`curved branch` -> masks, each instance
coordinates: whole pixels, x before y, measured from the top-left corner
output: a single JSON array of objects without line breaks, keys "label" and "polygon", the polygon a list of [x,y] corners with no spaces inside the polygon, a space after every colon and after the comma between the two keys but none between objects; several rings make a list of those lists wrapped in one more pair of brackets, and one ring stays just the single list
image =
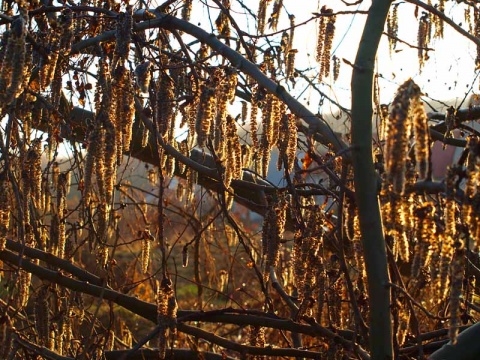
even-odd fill
[{"label": "curved branch", "polygon": [[[202,351],[197,351],[189,349],[167,349],[165,358],[169,359],[182,360],[204,359],[207,360],[235,360],[235,358],[221,354],[217,354],[212,352]],[[124,356],[128,355],[128,360],[159,360],[159,354],[158,350],[150,349],[140,349],[133,354],[128,354],[128,350],[123,350],[105,351],[104,355],[106,360],[115,360],[124,359]]]},{"label": "curved branch", "polygon": [[18,252],[23,252],[23,255],[33,259],[38,259],[45,262],[51,266],[56,267],[68,272],[74,276],[84,281],[86,281],[94,285],[101,286],[103,285],[103,280],[95,275],[85,270],[74,265],[70,261],[59,258],[49,253],[33,248],[26,246],[14,241],[7,239],[6,246],[9,250],[12,250]]},{"label": "curved branch", "polygon": [[220,346],[240,353],[243,355],[249,354],[254,355],[262,355],[278,357],[286,356],[289,357],[299,357],[315,359],[319,359],[321,355],[320,353],[306,350],[282,348],[275,348],[271,346],[263,348],[247,345],[243,345],[206,331],[199,328],[184,324],[178,324],[176,328],[180,331],[196,337],[201,338]]}]

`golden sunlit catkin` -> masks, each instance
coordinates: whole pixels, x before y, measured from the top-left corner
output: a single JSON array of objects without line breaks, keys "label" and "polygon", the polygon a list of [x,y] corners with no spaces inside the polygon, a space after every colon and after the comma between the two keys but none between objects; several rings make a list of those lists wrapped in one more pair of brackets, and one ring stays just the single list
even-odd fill
[{"label": "golden sunlit catkin", "polygon": [[150,61],[144,61],[136,66],[134,73],[135,77],[136,83],[141,92],[146,93],[148,93],[149,86],[151,78],[150,65],[151,65]]},{"label": "golden sunlit catkin", "polygon": [[303,299],[303,290],[305,286],[305,269],[306,263],[302,253],[302,246],[305,241],[308,241],[307,238],[302,237],[301,233],[296,233],[294,239],[292,251],[293,273],[293,281],[297,289],[301,293]]},{"label": "golden sunlit catkin", "polygon": [[[385,159],[387,178],[388,182],[393,185],[393,191],[398,194],[403,194],[405,188],[406,162],[407,164],[409,139],[412,125],[411,116],[410,112],[412,107],[415,109],[420,101],[420,88],[410,79],[403,83],[399,88],[392,104],[392,109],[388,118],[385,151]],[[422,139],[421,144],[425,143]]]},{"label": "golden sunlit catkin", "polygon": [[431,27],[429,15],[425,12],[420,18],[419,23],[417,35],[418,57],[419,63],[421,69],[423,66],[425,61],[428,60],[428,54],[427,49],[430,39]]},{"label": "golden sunlit catkin", "polygon": [[[215,22],[218,31],[220,35],[224,37],[226,39],[227,43],[229,42],[230,32],[230,20],[227,14],[222,10],[221,10]],[[231,10],[230,9],[230,0],[222,0],[222,4],[226,10],[227,11]]]},{"label": "golden sunlit catkin", "polygon": [[143,240],[142,244],[141,261],[141,265],[142,273],[145,274],[148,272],[148,267],[150,260],[151,247],[151,243],[153,239],[148,230],[142,232],[142,240]]},{"label": "golden sunlit catkin", "polygon": [[418,173],[420,179],[426,179],[428,172],[429,158],[430,144],[428,124],[428,119],[423,105],[419,98],[418,98],[413,101],[411,112],[413,119],[413,130],[415,138],[415,159]]},{"label": "golden sunlit catkin", "polygon": [[30,191],[32,198],[34,204],[37,209],[41,209],[42,182],[41,154],[41,140],[35,139],[31,144],[30,148],[27,152],[24,167],[24,171],[27,171],[28,173],[29,184],[26,184],[30,187]]},{"label": "golden sunlit catkin", "polygon": [[389,45],[390,54],[391,56],[393,50],[395,49],[398,37],[398,4],[393,4],[395,5],[392,5],[388,16],[387,23],[387,30]]},{"label": "golden sunlit catkin", "polygon": [[464,214],[465,221],[467,224],[471,223],[471,204],[478,185],[477,182],[477,159],[478,155],[479,141],[476,136],[469,136],[467,139],[468,150],[469,152],[467,160],[466,170],[467,174],[467,180],[465,186],[465,192],[466,204],[470,206],[464,207]]},{"label": "golden sunlit catkin", "polygon": [[275,58],[272,50],[270,49],[269,49],[263,53],[263,61],[261,65],[260,66],[261,71],[265,73],[269,72],[272,79],[275,79],[277,71],[275,63]]},{"label": "golden sunlit catkin", "polygon": [[[102,132],[101,125],[97,122],[94,126],[89,135],[87,151],[85,162],[84,173],[84,184],[83,195],[85,204],[89,206],[92,195],[92,184],[95,172],[96,171],[95,160],[98,156],[102,145],[101,143],[102,139]],[[57,182],[51,181],[55,184]]]},{"label": "golden sunlit catkin", "polygon": [[248,116],[248,106],[247,102],[242,100],[241,103],[241,121],[243,127],[246,123]]},{"label": "golden sunlit catkin", "polygon": [[23,270],[19,270],[18,275],[18,280],[16,285],[18,288],[18,292],[17,303],[19,307],[25,307],[27,304],[29,297],[31,281],[31,273],[29,273]]},{"label": "golden sunlit catkin", "polygon": [[[434,218],[435,212],[435,206],[431,203],[425,203],[415,209],[416,226],[415,235],[417,242],[414,252],[414,256],[412,264],[412,277],[418,277],[422,268],[429,266],[430,262],[432,242],[437,240],[435,235],[436,231],[436,226]],[[437,264],[432,264],[432,266],[439,266],[438,262]]]},{"label": "golden sunlit catkin", "polygon": [[132,346],[133,338],[132,333],[125,322],[126,321],[121,320],[120,323],[120,337],[125,344],[126,344],[127,348],[129,348]]},{"label": "golden sunlit catkin", "polygon": [[127,59],[131,40],[131,34],[133,25],[132,6],[127,6],[125,12],[118,15],[117,20],[115,37],[116,41],[113,59],[112,62],[112,68],[115,72],[117,65],[122,66]]},{"label": "golden sunlit catkin", "polygon": [[[58,62],[59,52],[57,48],[54,48],[48,53],[42,56],[39,63],[39,84],[41,89],[46,89],[52,82],[55,73],[57,62]],[[51,40],[57,40],[53,37],[56,35],[51,35]]]},{"label": "golden sunlit catkin", "polygon": [[[96,261],[102,268],[106,268],[108,262],[109,252],[107,246],[103,244],[99,244],[96,249]],[[99,229],[99,237],[102,237],[102,233],[106,233],[103,230],[101,234],[100,232],[101,230]],[[99,219],[99,228],[102,224]]]},{"label": "golden sunlit catkin", "polygon": [[[98,145],[98,149],[94,160],[96,180],[97,185],[98,189],[98,193],[100,201],[106,202],[106,190],[105,177],[106,173],[105,158],[105,153],[106,131],[102,125],[99,132],[99,138],[100,142]],[[114,141],[114,139],[110,139],[109,142]]]},{"label": "golden sunlit catkin", "polygon": [[0,73],[0,98],[3,104],[7,105],[13,101],[23,90],[25,69],[24,69],[26,57],[27,16],[24,9],[20,9],[22,14],[22,15],[13,21],[10,30]]},{"label": "golden sunlit catkin", "polygon": [[358,209],[355,209],[355,214],[353,218],[353,236],[352,240],[353,244],[352,244],[356,269],[358,274],[358,283],[363,285],[366,274],[365,267],[365,262],[363,256],[363,248],[361,239],[360,222],[358,213]]},{"label": "golden sunlit catkin", "polygon": [[280,240],[283,235],[286,219],[287,201],[283,195],[280,199],[274,200],[270,200],[271,204],[264,219],[262,235],[262,254],[264,258],[264,280],[268,281],[270,274],[270,267],[276,267],[279,257]]},{"label": "golden sunlit catkin", "polygon": [[465,300],[465,301],[467,305],[467,315],[473,315],[474,311],[468,304],[473,304],[475,300],[476,292],[476,279],[475,275],[470,275],[468,278],[468,285],[466,289]]},{"label": "golden sunlit catkin", "polygon": [[226,120],[226,126],[225,131],[226,143],[225,141],[226,149],[224,159],[224,165],[225,169],[224,174],[224,183],[226,188],[229,188],[232,180],[241,178],[242,170],[242,150],[241,146],[240,141],[237,135],[237,130],[235,120],[229,115],[227,115]]},{"label": "golden sunlit catkin", "polygon": [[226,137],[226,126],[227,106],[228,100],[226,92],[227,88],[223,70],[220,68],[216,68],[210,78],[210,80],[213,88],[215,88],[216,107],[216,115],[213,129],[211,131],[213,135],[213,144],[217,155],[222,161],[224,158],[227,138]]},{"label": "golden sunlit catkin", "polygon": [[62,54],[63,59],[70,51],[71,44],[74,36],[74,25],[72,15],[72,10],[68,9],[64,9],[59,17],[61,27],[60,36],[60,45],[59,47]]},{"label": "golden sunlit catkin", "polygon": [[266,177],[271,155],[271,150],[279,136],[280,122],[282,113],[283,113],[280,102],[273,94],[267,94],[265,100],[262,110],[262,134],[259,151],[262,155],[261,159],[262,163],[261,172],[262,176]]},{"label": "golden sunlit catkin", "polygon": [[265,215],[263,223],[262,236],[262,255],[264,259],[264,269],[263,273],[264,281],[268,281],[270,274],[270,266],[274,266],[276,262],[278,253],[279,242],[277,229],[277,223],[276,212],[270,206]]},{"label": "golden sunlit catkin", "polygon": [[297,134],[296,117],[292,114],[283,114],[280,126],[280,130],[277,142],[277,146],[279,150],[278,160],[277,165],[277,169],[280,170],[283,165],[284,159],[286,159],[286,169],[290,174],[293,170],[296,156],[297,138]]},{"label": "golden sunlit catkin", "polygon": [[288,139],[286,152],[287,158],[287,163],[288,171],[292,173],[294,166],[296,157],[297,143],[297,136],[298,132],[297,127],[297,117],[292,114],[288,114]]},{"label": "golden sunlit catkin", "polygon": [[147,177],[148,180],[150,185],[155,186],[157,183],[157,173],[154,168],[152,168],[148,170]]},{"label": "golden sunlit catkin", "polygon": [[479,164],[480,144],[478,137],[474,136],[469,136],[467,139],[468,148],[467,169],[467,180],[465,186],[465,192],[462,213],[463,220],[468,229],[469,235],[473,238],[474,244],[478,247],[480,243],[480,216],[477,210],[480,197],[480,168]]},{"label": "golden sunlit catkin", "polygon": [[14,331],[10,318],[5,311],[0,319],[0,357],[3,359],[7,359],[9,355],[11,350]]},{"label": "golden sunlit catkin", "polygon": [[[437,38],[443,38],[444,30],[444,21],[441,17],[430,14],[430,17],[433,21],[434,27],[435,25],[434,37]],[[444,13],[445,11],[445,0],[439,0],[437,5],[436,6],[439,12]],[[466,21],[468,24],[468,20],[466,17]]]},{"label": "golden sunlit catkin", "polygon": [[247,169],[252,167],[253,157],[252,146],[250,146],[246,144],[242,144],[242,167]]},{"label": "golden sunlit catkin", "polygon": [[170,144],[170,140],[168,134],[171,129],[174,120],[175,110],[175,106],[174,81],[164,69],[160,74],[157,83],[157,89],[155,103],[154,115],[158,130],[165,142]]},{"label": "golden sunlit catkin", "polygon": [[437,286],[441,270],[441,265],[442,245],[445,240],[444,234],[437,232],[435,241],[431,241],[430,244],[431,259],[430,262],[430,277],[431,281],[434,286],[433,291],[438,293],[438,288]]},{"label": "golden sunlit catkin", "polygon": [[267,7],[268,3],[272,0],[259,0],[259,6],[257,14],[257,30],[259,34],[264,34],[266,21]]},{"label": "golden sunlit catkin", "polygon": [[325,38],[323,47],[323,51],[320,69],[320,74],[326,77],[328,77],[330,73],[330,64],[331,52],[335,30],[335,26],[336,16],[332,15],[333,16],[329,16],[327,24],[325,30]]},{"label": "golden sunlit catkin", "polygon": [[150,138],[150,131],[144,126],[142,127],[141,142],[141,147],[142,149],[146,147],[148,145]]},{"label": "golden sunlit catkin", "polygon": [[325,267],[324,262],[321,256],[316,256],[316,261],[317,263],[315,267],[316,271],[316,277],[315,281],[316,289],[316,294],[317,294],[314,298],[316,302],[314,317],[318,323],[322,323],[323,311],[325,303],[325,295],[327,284],[327,276]]},{"label": "golden sunlit catkin", "polygon": [[283,7],[283,0],[275,0],[274,4],[273,5],[272,12],[269,19],[270,25],[273,31],[277,31],[277,28],[280,15],[281,12]]},{"label": "golden sunlit catkin", "polygon": [[123,120],[126,115],[125,112],[131,109],[131,120],[133,123],[133,97],[130,95],[131,103],[131,107],[123,102],[127,99],[123,96],[127,95],[124,86],[126,83],[126,77],[129,77],[126,68],[122,66],[118,66],[113,72],[112,80],[110,105],[111,107],[109,114],[115,114],[112,116],[104,116],[104,122],[108,124],[109,126],[107,137],[114,135],[115,142],[116,162],[120,166],[123,155]]},{"label": "golden sunlit catkin", "polygon": [[290,26],[289,33],[285,32],[283,32],[282,36],[281,45],[284,50],[282,51],[287,52],[291,49],[293,48],[293,41],[295,33],[296,24],[295,23],[295,15],[291,14],[289,14],[289,18]]},{"label": "golden sunlit catkin", "polygon": [[115,337],[115,333],[113,330],[109,330],[107,333],[105,341],[105,351],[111,351],[114,349]]},{"label": "golden sunlit catkin", "polygon": [[286,79],[289,80],[294,81],[295,63],[295,57],[298,51],[297,49],[290,49],[287,54],[286,66],[285,75]]},{"label": "golden sunlit catkin", "polygon": [[276,144],[279,152],[277,162],[277,170],[279,171],[282,169],[286,155],[288,136],[288,118],[286,114],[282,116],[282,119],[280,125],[279,137],[278,138]]},{"label": "golden sunlit catkin", "polygon": [[[446,128],[444,136],[445,139],[453,137],[452,136],[452,130],[454,129],[456,120],[456,109],[452,106],[450,106],[446,111],[445,118],[445,122]],[[446,146],[445,142],[443,145],[443,149],[445,150]]]},{"label": "golden sunlit catkin", "polygon": [[325,6],[323,6],[320,11],[320,17],[317,41],[316,54],[316,60],[320,65],[320,77],[328,76],[330,72],[330,64],[331,48],[333,43],[333,39],[335,31],[335,25],[336,17],[333,13],[332,9],[330,9]]},{"label": "golden sunlit catkin", "polygon": [[192,10],[192,6],[193,0],[183,0],[183,5],[181,15],[183,20],[188,21],[190,20],[190,18]]},{"label": "golden sunlit catkin", "polygon": [[231,116],[227,118],[227,129],[229,136],[228,146],[229,146],[233,155],[234,156],[230,155],[229,163],[234,164],[233,179],[242,179],[243,166],[242,157],[242,147],[239,138],[236,133],[237,131],[235,120]]},{"label": "golden sunlit catkin", "polygon": [[340,73],[340,69],[341,63],[339,58],[335,55],[332,57],[333,65],[333,77],[334,81],[337,81],[338,78]]},{"label": "golden sunlit catkin", "polygon": [[455,345],[457,341],[457,336],[460,325],[460,298],[462,294],[462,289],[464,276],[465,264],[465,249],[461,243],[462,248],[456,250],[451,266],[450,295],[449,310],[450,310],[449,333],[449,337],[452,344]]},{"label": "golden sunlit catkin", "polygon": [[254,151],[258,151],[259,147],[257,132],[258,126],[257,122],[258,120],[258,111],[259,107],[258,100],[258,92],[259,88],[256,84],[252,86],[251,95],[251,100],[250,123],[250,135],[251,141]]},{"label": "golden sunlit catkin", "polygon": [[392,193],[390,197],[389,209],[391,213],[389,216],[392,224],[391,228],[386,232],[393,236],[394,246],[394,253],[399,255],[405,262],[409,262],[409,244],[407,234],[407,230],[414,230],[409,228],[409,223],[408,218],[410,214],[411,200],[411,196],[401,197],[396,194]]},{"label": "golden sunlit catkin", "polygon": [[39,339],[39,344],[45,346],[49,343],[50,329],[49,305],[48,298],[49,293],[48,290],[48,286],[42,286],[35,298],[34,307],[35,330]]},{"label": "golden sunlit catkin", "polygon": [[249,326],[248,329],[249,331],[248,342],[250,346],[261,347],[265,347],[265,328],[257,325],[253,326]]},{"label": "golden sunlit catkin", "polygon": [[466,8],[464,11],[464,15],[465,23],[468,24],[468,31],[469,33],[473,33],[474,31],[474,26],[472,21],[471,10],[473,9],[469,8]]},{"label": "golden sunlit catkin", "polygon": [[60,235],[59,233],[60,229],[60,218],[57,212],[55,211],[52,216],[50,227],[50,234],[49,232],[50,237],[48,240],[48,248],[49,252],[56,256],[58,253],[58,246]]},{"label": "golden sunlit catkin", "polygon": [[[313,289],[315,277],[313,276],[312,271],[319,269],[308,262],[318,256],[318,246],[319,242],[317,238],[308,236],[304,237],[300,234],[296,234],[292,254],[294,282],[298,292],[298,298],[302,301],[309,297],[309,295]],[[313,254],[313,258],[309,256]]]},{"label": "golden sunlit catkin", "polygon": [[326,29],[326,25],[328,21],[327,16],[325,16],[326,12],[331,10],[327,9],[324,5],[321,10],[319,21],[319,24],[317,37],[316,52],[316,61],[321,64],[323,57],[323,47],[325,39]]},{"label": "golden sunlit catkin", "polygon": [[444,213],[445,231],[441,244],[440,255],[440,267],[439,278],[437,283],[438,285],[439,301],[443,300],[446,295],[449,278],[449,269],[454,253],[454,243],[457,236],[456,225],[456,209],[457,207],[454,196],[455,192],[455,185],[456,169],[450,166],[447,171],[446,182],[446,192]]},{"label": "golden sunlit catkin", "polygon": [[226,68],[225,69],[225,81],[224,88],[226,93],[227,99],[231,105],[232,104],[233,104],[235,99],[237,86],[238,82],[238,75],[236,69],[232,67],[228,67]]},{"label": "golden sunlit catkin", "polygon": [[[326,278],[324,262],[319,253],[320,249],[318,239],[313,237],[305,239],[307,240],[303,243],[302,253],[306,254],[305,273],[305,278],[303,288],[301,289],[302,299],[297,316],[305,315],[310,316],[314,315],[318,318],[321,318],[321,308],[324,304],[317,304],[316,310],[313,308],[315,296],[315,292],[317,293],[322,287],[324,292],[326,290],[324,286]],[[322,298],[317,300],[323,302]]]},{"label": "golden sunlit catkin", "polygon": [[160,359],[165,359],[167,347],[167,334],[169,333],[173,336],[176,332],[176,326],[177,312],[178,308],[170,278],[163,278],[157,292],[157,324],[160,326],[158,346]]},{"label": "golden sunlit catkin", "polygon": [[11,205],[10,200],[10,188],[7,181],[1,178],[0,183],[0,251],[4,250],[6,243],[10,220]]},{"label": "golden sunlit catkin", "polygon": [[134,90],[132,78],[130,72],[122,66],[117,68],[114,72],[115,73],[112,84],[112,114],[116,114],[113,118],[115,125],[116,134],[117,164],[120,164],[124,153],[130,151],[130,144],[132,137],[132,129],[135,117],[134,100]]},{"label": "golden sunlit catkin", "polygon": [[56,241],[56,245],[58,246],[58,257],[63,258],[65,257],[66,231],[66,222],[65,218],[67,210],[66,207],[66,203],[67,185],[69,181],[67,173],[61,173],[58,178],[57,191],[57,205],[56,212],[53,216],[58,217],[56,225],[58,226],[57,234],[58,238]]},{"label": "golden sunlit catkin", "polygon": [[[69,53],[74,34],[72,18],[72,11],[66,8],[58,18],[60,27],[58,27],[60,31],[50,34],[49,44],[53,44],[49,58],[50,63],[48,66],[47,81],[51,82],[50,87],[52,105],[55,107],[59,106],[60,100],[62,93],[62,78],[68,66]],[[84,104],[84,94],[79,99],[80,103]],[[50,134],[49,142],[52,142],[53,139]],[[59,121],[55,118],[55,122]]]},{"label": "golden sunlit catkin", "polygon": [[200,101],[198,105],[195,128],[197,136],[197,143],[199,147],[204,147],[208,138],[210,137],[211,133],[211,127],[213,119],[215,115],[215,107],[216,103],[215,96],[215,90],[202,84]]},{"label": "golden sunlit catkin", "polygon": [[404,344],[407,335],[409,330],[410,316],[410,311],[407,310],[409,309],[401,309],[399,315],[399,321],[397,333],[397,341],[400,346]]},{"label": "golden sunlit catkin", "polygon": [[446,234],[443,239],[441,251],[441,258],[440,271],[438,285],[439,301],[443,300],[447,294],[448,286],[450,280],[449,275],[449,270],[452,260],[454,252],[454,238],[451,236]]},{"label": "golden sunlit catkin", "polygon": [[117,152],[116,133],[121,131],[121,129],[116,129],[114,124],[109,117],[105,121],[105,147],[104,151],[105,177],[105,201],[109,205],[114,197],[114,188],[116,180],[116,176],[118,160],[119,156]]},{"label": "golden sunlit catkin", "polygon": [[48,344],[46,346],[49,350],[53,351],[55,350],[56,340],[56,333],[55,329],[52,329],[50,332]]}]

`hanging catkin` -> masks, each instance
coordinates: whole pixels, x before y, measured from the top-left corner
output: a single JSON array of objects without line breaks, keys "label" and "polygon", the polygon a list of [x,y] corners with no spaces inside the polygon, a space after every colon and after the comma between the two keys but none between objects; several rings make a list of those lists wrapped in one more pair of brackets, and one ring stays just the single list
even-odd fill
[{"label": "hanging catkin", "polygon": [[403,194],[405,189],[409,142],[412,126],[415,137],[415,149],[417,168],[421,177],[425,178],[428,173],[428,161],[429,141],[427,117],[424,112],[420,97],[421,93],[420,88],[410,79],[403,83],[399,88],[391,107],[392,107],[388,120],[387,125],[385,152],[385,159],[387,178],[388,182],[392,184],[394,193]]}]

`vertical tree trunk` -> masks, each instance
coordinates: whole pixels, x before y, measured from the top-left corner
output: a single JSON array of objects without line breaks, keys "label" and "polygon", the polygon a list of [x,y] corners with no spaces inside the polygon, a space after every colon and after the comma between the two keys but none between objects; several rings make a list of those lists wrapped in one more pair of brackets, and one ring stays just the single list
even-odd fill
[{"label": "vertical tree trunk", "polygon": [[369,322],[370,330],[370,344],[372,360],[383,360],[393,358],[392,335],[390,307],[390,298],[389,277],[385,243],[377,193],[378,189],[377,175],[374,166],[372,152],[373,79],[374,75],[374,64],[379,42],[383,32],[391,1],[387,0],[373,0],[368,15],[357,54],[353,71],[352,80],[352,156],[354,171],[354,181],[367,274],[370,314]]}]

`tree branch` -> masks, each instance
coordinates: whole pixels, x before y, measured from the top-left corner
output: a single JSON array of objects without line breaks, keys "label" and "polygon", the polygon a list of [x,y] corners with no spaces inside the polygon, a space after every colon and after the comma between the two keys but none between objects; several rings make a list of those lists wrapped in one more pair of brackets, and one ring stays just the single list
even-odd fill
[{"label": "tree branch", "polygon": [[[314,337],[318,336],[333,339],[348,347],[358,346],[346,339],[354,338],[351,331],[342,331],[334,332],[318,325],[314,327],[278,317],[260,316],[249,314],[239,314],[230,309],[209,312],[185,310],[179,310],[177,314],[177,322],[181,331],[180,323],[195,321],[241,325],[255,325],[268,327],[275,329],[300,333]],[[135,314],[155,323],[157,319],[157,306],[111,289],[106,287],[97,286],[86,281],[79,281],[65,275],[58,271],[50,270],[35,264],[23,257],[20,267],[40,278],[70,289],[96,297],[102,294],[104,299],[123,307]],[[20,256],[4,249],[0,254],[0,260],[16,267],[19,262]],[[43,259],[50,264],[61,264],[63,260],[56,258],[53,254]],[[67,267],[82,278],[83,271],[71,264]],[[36,253],[31,248],[25,247],[24,254]],[[34,258],[42,258],[40,255]]]},{"label": "tree branch", "polygon": [[[153,13],[157,16],[157,19],[145,21],[135,24],[134,31],[142,31],[147,29],[156,28],[173,29],[182,31],[194,37],[201,42],[206,44],[229,61],[240,71],[250,76],[258,82],[259,86],[263,87],[270,93],[276,96],[286,104],[292,113],[302,119],[311,127],[312,133],[319,132],[325,140],[325,145],[330,145],[336,151],[340,151],[348,147],[346,143],[332,130],[328,124],[320,119],[286,91],[283,87],[273,81],[264,74],[257,66],[246,59],[240,54],[223,43],[213,34],[209,33],[198,27],[188,22],[163,13],[159,13],[154,10],[148,13]],[[76,54],[89,47],[105,41],[110,41],[114,39],[115,35],[115,31],[107,31],[97,36],[84,40],[72,45],[71,50],[71,54]],[[140,10],[135,13],[136,19],[143,19],[147,10]],[[348,152],[343,157],[349,158]]]},{"label": "tree branch", "polygon": [[441,19],[451,26],[456,31],[470,40],[478,46],[480,46],[480,39],[471,34],[460,26],[456,24],[453,20],[448,17],[442,12],[435,7],[418,0],[406,0],[410,3],[416,5],[433,14]]},{"label": "tree branch", "polygon": [[355,190],[367,276],[370,314],[369,320],[370,336],[370,348],[373,360],[393,359],[392,326],[390,308],[390,290],[387,285],[390,281],[388,270],[387,257],[378,197],[378,175],[374,166],[372,151],[373,82],[374,74],[374,64],[380,39],[382,35],[389,10],[391,1],[381,0],[373,0],[369,12],[363,32],[353,69],[352,82],[352,157],[353,161]]}]

